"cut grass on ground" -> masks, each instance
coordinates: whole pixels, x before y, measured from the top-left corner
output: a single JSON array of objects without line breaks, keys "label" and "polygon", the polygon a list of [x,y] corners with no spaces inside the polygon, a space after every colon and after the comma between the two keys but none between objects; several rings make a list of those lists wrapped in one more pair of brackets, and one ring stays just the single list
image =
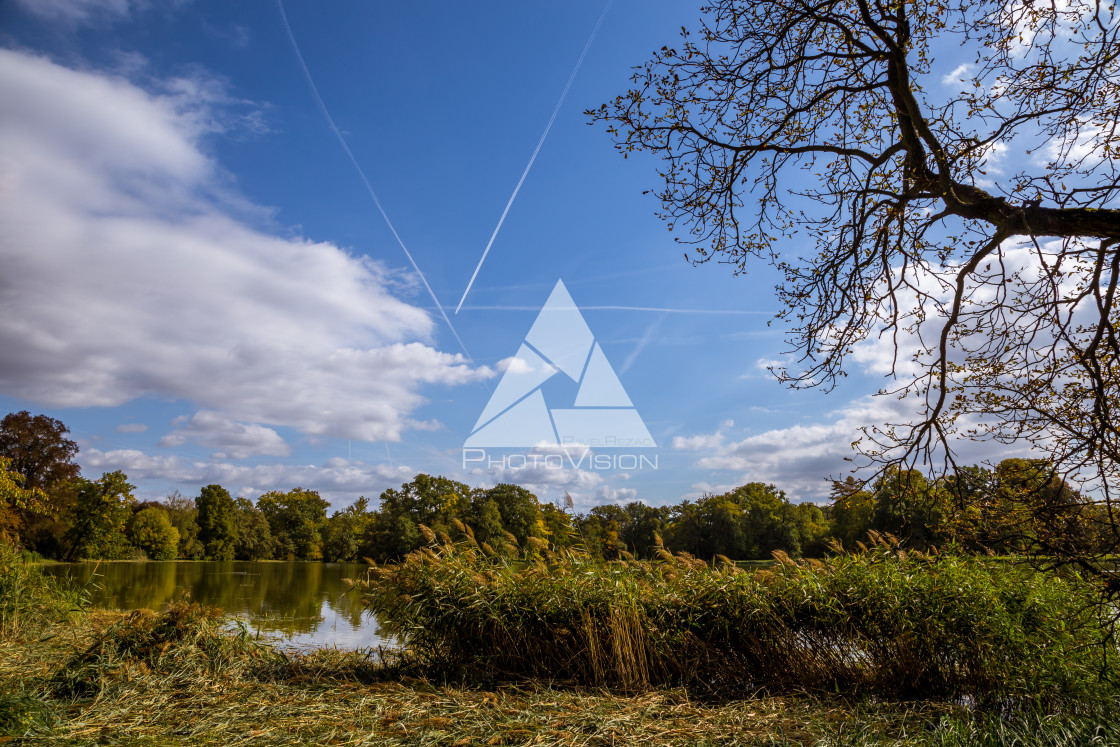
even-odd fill
[{"label": "cut grass on ground", "polygon": [[[22,719],[19,735],[36,744],[222,745],[227,746],[288,744],[387,745],[699,745],[1120,744],[1120,733],[1114,727],[1092,742],[1096,725],[1086,720],[1061,722],[1023,734],[1023,724],[1011,721],[1004,739],[989,739],[997,730],[959,706],[937,703],[856,703],[824,697],[751,697],[715,702],[699,701],[682,689],[654,690],[634,696],[540,682],[481,686],[432,682],[403,674],[399,666],[377,664],[369,653],[324,650],[289,656],[220,631],[223,642],[206,641],[207,632],[178,636],[161,651],[110,657],[118,639],[134,642],[139,636],[120,627],[127,615],[96,612],[29,641],[0,641],[0,715],[7,706]],[[81,696],[60,694],[60,670],[79,660],[89,664],[91,651],[99,652],[102,673]]]}]

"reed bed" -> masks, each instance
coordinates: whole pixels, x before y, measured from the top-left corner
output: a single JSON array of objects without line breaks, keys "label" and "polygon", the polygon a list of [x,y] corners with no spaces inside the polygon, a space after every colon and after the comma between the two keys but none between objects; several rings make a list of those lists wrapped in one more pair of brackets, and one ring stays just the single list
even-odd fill
[{"label": "reed bed", "polygon": [[778,553],[778,563],[766,570],[747,571],[726,560],[714,566],[663,550],[658,561],[600,564],[577,552],[554,552],[536,545],[517,563],[479,547],[469,538],[457,544],[435,541],[398,564],[374,569],[356,585],[386,631],[399,636],[432,666],[471,672],[472,676],[546,678],[636,692],[652,686],[681,686],[722,693],[762,691],[871,693],[888,698],[966,699],[983,704],[1034,704],[1075,709],[1089,704],[1116,703],[1116,648],[1105,645],[1108,618],[1081,580],[955,557],[904,552],[892,538],[876,536],[866,552],[798,563]]},{"label": "reed bed", "polygon": [[[228,747],[267,745],[529,745],[599,747],[610,745],[728,745],[910,746],[1120,745],[1120,721],[1113,712],[1055,716],[1034,709],[1007,714],[974,711],[960,703],[940,701],[902,702],[824,694],[768,695],[759,693],[729,698],[701,697],[697,688],[659,687],[629,693],[544,679],[511,681],[456,679],[408,651],[338,651],[284,652],[240,629],[233,631],[219,613],[180,599],[159,613],[91,611],[59,619],[32,635],[0,636],[0,743],[47,745],[222,745]],[[608,656],[634,656],[634,648],[622,643],[602,647]],[[633,622],[616,619],[620,629],[632,630]]]}]

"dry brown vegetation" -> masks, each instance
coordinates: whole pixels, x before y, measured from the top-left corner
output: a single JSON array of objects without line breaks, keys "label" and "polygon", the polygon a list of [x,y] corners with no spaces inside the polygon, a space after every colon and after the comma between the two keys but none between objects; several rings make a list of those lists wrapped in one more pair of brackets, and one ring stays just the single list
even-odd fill
[{"label": "dry brown vegetation", "polygon": [[[559,687],[542,682],[477,686],[445,684],[402,673],[399,664],[379,662],[371,652],[318,651],[288,655],[224,631],[184,604],[160,616],[99,612],[35,642],[8,640],[0,643],[0,691],[26,694],[26,732],[43,744],[221,744],[229,746],[282,744],[397,745],[487,745],[506,744],[571,745],[811,744],[843,733],[843,725],[855,719],[882,736],[899,738],[923,723],[964,710],[944,704],[858,706],[839,700],[778,697],[759,697],[720,702],[698,700],[685,689],[661,689],[630,696],[595,689]],[[191,624],[152,648],[119,644],[121,640],[157,644],[153,629],[179,627],[185,619]],[[59,685],[85,669],[83,694],[61,691]]]}]

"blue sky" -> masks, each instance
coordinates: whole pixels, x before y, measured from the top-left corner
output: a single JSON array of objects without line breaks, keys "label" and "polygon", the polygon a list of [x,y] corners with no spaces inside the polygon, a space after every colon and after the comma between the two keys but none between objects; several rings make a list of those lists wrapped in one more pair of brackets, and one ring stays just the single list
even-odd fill
[{"label": "blue sky", "polygon": [[[770,328],[775,277],[766,267],[736,278],[726,265],[691,266],[654,210],[655,159],[621,156],[582,113],[626,90],[631,69],[697,19],[699,3],[665,0],[566,3],[319,3],[285,0],[282,9],[312,81],[307,80],[277,3],[138,0],[9,0],[0,3],[0,307],[0,410],[45,412],[70,426],[86,476],[122,468],[146,498],[216,482],[246,497],[297,486],[318,490],[338,508],[429,471],[480,485],[517,480],[552,502],[570,491],[580,507],[637,499],[663,504],[756,480],[774,483],[799,500],[825,500],[828,476],[842,476],[859,426],[900,416],[900,403],[869,397],[884,381],[883,349],[869,346],[841,387],[829,394],[783,389],[764,369],[786,349],[780,327]],[[658,470],[473,470],[462,467],[461,446],[558,279],[563,280],[655,440]],[[601,25],[460,311],[453,313],[600,17]],[[452,324],[447,324],[404,251],[408,250]],[[366,179],[401,241],[373,203]]]}]

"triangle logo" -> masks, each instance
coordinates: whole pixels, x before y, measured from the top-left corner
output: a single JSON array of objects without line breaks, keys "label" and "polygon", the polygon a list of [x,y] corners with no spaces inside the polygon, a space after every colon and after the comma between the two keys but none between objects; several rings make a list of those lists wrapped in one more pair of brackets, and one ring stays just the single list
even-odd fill
[{"label": "triangle logo", "polygon": [[[516,448],[580,445],[603,448],[644,448],[657,446],[623,386],[562,281],[558,281],[516,354],[511,361],[463,447]],[[575,400],[566,407],[549,407],[541,387],[556,375],[565,375],[579,385]]]}]

